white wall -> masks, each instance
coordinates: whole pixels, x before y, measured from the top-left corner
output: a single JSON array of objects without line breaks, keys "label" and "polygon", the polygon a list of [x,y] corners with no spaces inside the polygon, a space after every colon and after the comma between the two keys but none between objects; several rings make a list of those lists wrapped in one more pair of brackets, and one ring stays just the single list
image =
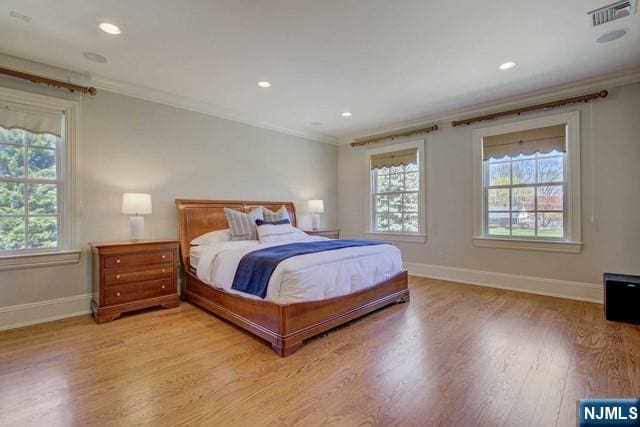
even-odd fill
[{"label": "white wall", "polygon": [[78,220],[80,248],[84,251],[79,264],[54,267],[25,269],[0,272],[0,330],[4,321],[13,315],[6,307],[60,298],[64,299],[88,293],[90,289],[90,268],[87,242],[126,239],[128,235],[128,217],[119,213],[122,192],[150,192],[153,199],[153,214],[145,217],[146,238],[178,237],[175,198],[186,198],[295,201],[300,217],[301,226],[310,225],[310,217],[304,213],[307,199],[324,199],[327,210],[322,219],[326,225],[336,225],[336,212],[337,147],[330,145],[104,91],[100,91],[96,97],[66,95],[61,92],[0,79],[0,85],[68,98],[78,98],[81,103],[78,176],[80,213]]},{"label": "white wall", "polygon": [[[427,243],[398,243],[406,262],[545,278],[592,284],[600,284],[603,272],[640,273],[640,83],[611,89],[609,97],[587,104],[574,105],[548,112],[535,112],[519,118],[512,118],[454,128],[444,121],[440,123],[440,130],[429,135],[427,141]],[[581,254],[562,254],[474,247],[472,240],[472,131],[476,128],[563,112],[579,110],[581,115],[582,235],[584,246]],[[365,227],[368,174],[363,159],[364,149],[341,146],[338,155],[338,217],[344,236],[361,237]],[[592,296],[600,293],[598,289],[590,291]],[[593,124],[593,140],[589,133]],[[593,212],[595,222],[589,221]]]}]

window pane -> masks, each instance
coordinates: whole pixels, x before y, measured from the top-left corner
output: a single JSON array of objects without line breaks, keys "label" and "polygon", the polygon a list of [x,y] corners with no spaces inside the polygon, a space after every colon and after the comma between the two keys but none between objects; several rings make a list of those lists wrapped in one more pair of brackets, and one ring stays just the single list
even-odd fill
[{"label": "window pane", "polygon": [[389,229],[389,214],[387,213],[378,213],[376,216],[376,229],[379,230],[385,231]]},{"label": "window pane", "polygon": [[389,229],[390,231],[394,231],[398,232],[403,230],[402,222],[402,214],[400,213],[390,213],[389,216]]},{"label": "window pane", "polygon": [[411,163],[405,166],[406,173],[407,172],[417,172],[419,169],[417,163]]},{"label": "window pane", "polygon": [[388,211],[388,196],[384,195],[376,195],[376,211],[379,212],[384,212]]},{"label": "window pane", "polygon": [[57,246],[57,217],[31,217],[28,219],[29,223],[29,248],[49,248]]},{"label": "window pane", "polygon": [[494,236],[509,236],[509,213],[488,213],[488,231],[489,235]]},{"label": "window pane", "polygon": [[24,184],[16,183],[0,182],[0,215],[24,215]]},{"label": "window pane", "polygon": [[540,159],[538,162],[538,183],[563,182],[563,157],[554,157],[556,158]]},{"label": "window pane", "polygon": [[522,210],[529,211],[535,210],[535,189],[530,187],[526,188],[512,188],[512,211],[520,211]]},{"label": "window pane", "polygon": [[55,215],[57,211],[57,185],[53,184],[29,184],[29,214],[44,215]]},{"label": "window pane", "polygon": [[418,232],[418,214],[416,213],[411,213],[409,214],[404,214],[403,217],[404,227],[404,231],[411,232]]},{"label": "window pane", "polygon": [[563,225],[563,213],[538,213],[538,237],[560,238],[564,238]]},{"label": "window pane", "polygon": [[402,194],[395,194],[393,195],[389,195],[389,211],[392,212],[401,212],[402,210]]},{"label": "window pane", "polygon": [[0,217],[0,250],[8,250],[25,249],[25,232],[24,217]]},{"label": "window pane", "polygon": [[4,142],[14,144],[23,145],[23,136],[25,132],[19,129],[7,129],[0,127],[0,143]]},{"label": "window pane", "polygon": [[381,175],[377,172],[376,177],[377,193],[385,193],[390,191],[389,176],[390,175]]},{"label": "window pane", "polygon": [[393,174],[402,174],[404,171],[404,166],[402,165],[400,166],[392,166],[390,169],[390,173]]},{"label": "window pane", "polygon": [[528,155],[526,154],[521,153],[516,156],[512,157],[513,160],[520,160],[531,159],[535,158],[535,154]]},{"label": "window pane", "polygon": [[537,189],[537,211],[552,210],[556,210],[563,211],[563,186],[538,186]]},{"label": "window pane", "polygon": [[555,149],[549,153],[538,153],[538,157],[548,157],[562,155],[565,153],[555,150]]},{"label": "window pane", "polygon": [[535,160],[527,160],[521,161],[513,162],[513,184],[529,184],[535,182]]},{"label": "window pane", "polygon": [[403,210],[406,212],[418,212],[418,194],[416,193],[410,193],[408,194],[404,194],[403,198],[404,202]]},{"label": "window pane", "polygon": [[28,148],[29,176],[30,178],[49,179],[56,179],[56,154],[55,150],[48,149],[34,148]]},{"label": "window pane", "polygon": [[417,172],[406,173],[406,181],[405,190],[408,191],[419,191],[419,173]]},{"label": "window pane", "polygon": [[397,192],[405,190],[404,189],[404,174],[392,174],[389,176],[390,182],[389,187],[389,191],[393,192]]},{"label": "window pane", "polygon": [[489,186],[504,185],[510,185],[510,163],[498,163],[496,164],[489,164]]},{"label": "window pane", "polygon": [[24,177],[24,152],[22,147],[2,144],[0,144],[0,176],[11,177]]},{"label": "window pane", "polygon": [[509,189],[488,189],[488,207],[489,211],[509,211]]},{"label": "window pane", "polygon": [[512,236],[517,237],[535,237],[535,212],[530,212],[522,211],[520,212],[512,212]]},{"label": "window pane", "polygon": [[55,149],[57,147],[57,143],[59,139],[57,136],[49,134],[30,134],[30,137],[28,143],[32,146]]}]

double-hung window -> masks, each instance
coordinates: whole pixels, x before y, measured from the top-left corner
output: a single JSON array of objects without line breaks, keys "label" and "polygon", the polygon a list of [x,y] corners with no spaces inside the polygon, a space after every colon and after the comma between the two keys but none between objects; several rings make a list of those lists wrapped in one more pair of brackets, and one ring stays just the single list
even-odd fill
[{"label": "double-hung window", "polygon": [[424,141],[416,141],[367,151],[367,164],[370,175],[369,208],[369,233],[373,238],[377,235],[382,238],[415,241],[424,241],[424,208],[425,204],[424,183]]},{"label": "double-hung window", "polygon": [[575,252],[580,250],[579,185],[579,170],[578,117],[576,113],[555,116],[491,128],[481,129],[475,132],[475,157],[477,174],[474,213],[475,241],[477,245],[524,249]]},{"label": "double-hung window", "polygon": [[69,116],[75,114],[75,104],[69,101],[59,100],[2,89],[0,93],[0,269],[15,268],[32,265],[51,265],[77,261],[79,252],[72,249],[71,212],[71,187],[68,127],[73,122]]}]

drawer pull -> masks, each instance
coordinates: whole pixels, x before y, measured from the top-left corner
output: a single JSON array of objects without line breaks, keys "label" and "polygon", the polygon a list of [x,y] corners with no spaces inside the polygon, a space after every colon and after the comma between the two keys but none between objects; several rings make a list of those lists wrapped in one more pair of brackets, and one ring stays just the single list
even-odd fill
[{"label": "drawer pull", "polygon": [[164,273],[167,271],[164,269],[162,269],[161,272]]},{"label": "drawer pull", "polygon": [[118,274],[117,276],[116,274],[116,279],[120,279],[121,276]]},{"label": "drawer pull", "polygon": [[162,289],[165,289],[165,285],[162,285]]},{"label": "drawer pull", "polygon": [[117,258],[116,263],[120,263],[121,261],[122,260],[118,259]]},{"label": "drawer pull", "polygon": [[167,257],[164,255],[162,255],[161,258],[164,259]]},{"label": "drawer pull", "polygon": [[120,296],[121,294],[122,293],[118,292],[117,291],[116,296]]}]

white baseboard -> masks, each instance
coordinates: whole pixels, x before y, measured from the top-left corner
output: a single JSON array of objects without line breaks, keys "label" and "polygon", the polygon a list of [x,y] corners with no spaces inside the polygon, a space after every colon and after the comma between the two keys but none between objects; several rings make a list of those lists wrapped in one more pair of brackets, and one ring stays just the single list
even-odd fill
[{"label": "white baseboard", "polygon": [[406,262],[405,267],[411,275],[463,283],[522,292],[599,303],[603,303],[602,292],[602,286],[598,284],[584,283],[528,276],[501,273],[478,270],[427,264]]},{"label": "white baseboard", "polygon": [[93,294],[85,294],[75,296],[37,302],[6,307],[0,307],[0,331],[71,317],[83,315],[90,313],[90,302]]}]

